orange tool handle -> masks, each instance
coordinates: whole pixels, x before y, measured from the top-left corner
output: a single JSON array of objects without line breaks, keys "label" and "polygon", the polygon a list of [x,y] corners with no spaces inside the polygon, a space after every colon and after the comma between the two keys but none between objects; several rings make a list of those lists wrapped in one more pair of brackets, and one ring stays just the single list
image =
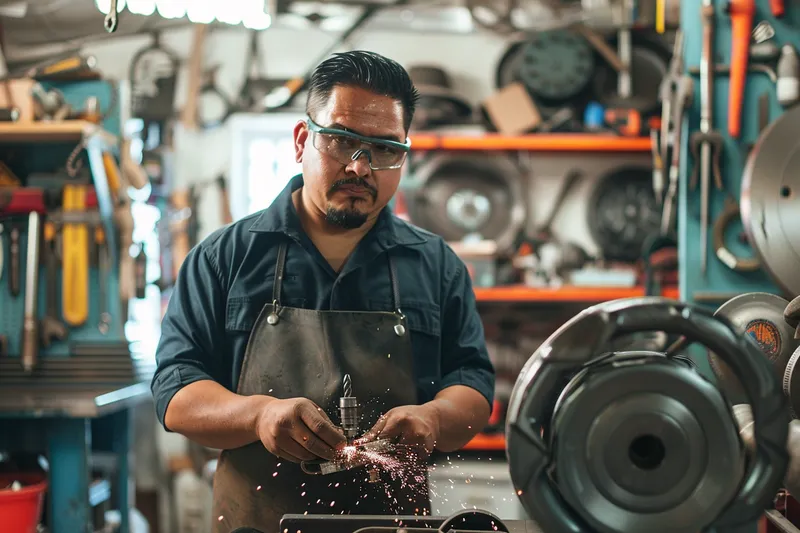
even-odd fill
[{"label": "orange tool handle", "polygon": [[770,6],[772,14],[777,18],[782,17],[785,13],[785,4],[784,0],[770,0]]},{"label": "orange tool handle", "polygon": [[749,55],[750,43],[755,7],[755,0],[731,0],[729,4],[729,15],[731,19],[731,29],[732,33],[729,84],[728,130],[731,137],[737,140],[741,133],[741,119]]}]

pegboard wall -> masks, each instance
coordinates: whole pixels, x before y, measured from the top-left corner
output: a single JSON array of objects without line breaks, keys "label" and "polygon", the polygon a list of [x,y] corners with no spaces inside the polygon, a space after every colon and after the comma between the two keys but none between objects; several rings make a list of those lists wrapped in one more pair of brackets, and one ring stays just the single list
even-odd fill
[{"label": "pegboard wall", "polygon": [[[680,179],[678,219],[681,297],[688,301],[700,301],[699,294],[719,294],[719,301],[713,302],[706,297],[702,303],[717,306],[734,293],[761,292],[782,293],[777,286],[763,270],[750,273],[736,273],[716,259],[711,241],[712,229],[709,227],[709,240],[705,244],[700,241],[700,189],[689,190],[690,179],[695,162],[688,139],[691,132],[699,131],[700,111],[700,89],[699,76],[694,75],[695,93],[684,122],[681,145],[683,155]],[[720,191],[711,186],[709,213],[711,224],[722,211],[726,195],[731,195],[738,203],[742,175],[750,147],[759,137],[758,114],[758,99],[763,94],[769,94],[770,107],[769,122],[776,120],[783,111],[777,101],[775,83],[762,73],[748,72],[743,103],[740,138],[735,140],[728,135],[728,106],[729,76],[717,73],[715,77],[712,127],[722,133],[725,141],[720,160],[725,191]],[[797,48],[800,44],[800,2],[785,1],[785,15],[779,19],[773,17],[768,0],[755,0],[754,28],[760,21],[767,21],[775,30],[774,42],[779,46],[790,43]],[[686,70],[700,66],[703,30],[701,11],[702,0],[683,0],[681,4],[681,24],[684,34],[684,57]],[[715,11],[715,55],[717,64],[729,65],[731,54],[731,20],[727,13],[725,0],[713,0]],[[736,237],[743,232],[741,221],[735,220],[726,233],[726,243],[732,252],[743,257],[754,255],[754,251]],[[700,246],[708,246],[707,273],[701,271]]]},{"label": "pegboard wall", "polygon": [[[27,256],[28,216],[21,216],[0,221],[3,225],[2,244],[5,265],[0,273],[0,335],[7,337],[8,353],[11,357],[19,357],[21,349],[21,336],[23,325]],[[114,251],[109,254],[110,262],[105,293],[106,309],[112,316],[109,330],[102,334],[98,327],[101,309],[99,303],[101,278],[96,262],[89,262],[89,311],[87,320],[83,325],[68,328],[68,336],[62,341],[55,341],[47,350],[40,345],[39,356],[68,356],[70,342],[116,342],[125,340],[122,318],[122,304],[119,292],[118,253]],[[0,154],[6,154],[5,161],[26,186],[26,176],[34,171],[52,173],[64,168],[66,158],[75,147],[77,141],[22,143],[7,144],[0,138]],[[89,96],[97,97],[105,118],[103,125],[106,130],[114,134],[119,134],[120,128],[119,107],[114,86],[106,81],[87,81],[67,84],[50,84],[63,93],[68,103],[76,108],[81,108]],[[20,231],[20,294],[12,296],[9,282],[10,242],[9,234],[13,226]],[[45,317],[46,308],[47,272],[43,248],[40,255],[38,302],[38,317]],[[62,303],[61,269],[59,264],[57,297],[58,318],[63,321],[61,313]],[[89,245],[94,247],[93,228],[89,226]],[[91,168],[85,152],[82,156],[84,168]],[[43,227],[46,216],[40,221]]]}]

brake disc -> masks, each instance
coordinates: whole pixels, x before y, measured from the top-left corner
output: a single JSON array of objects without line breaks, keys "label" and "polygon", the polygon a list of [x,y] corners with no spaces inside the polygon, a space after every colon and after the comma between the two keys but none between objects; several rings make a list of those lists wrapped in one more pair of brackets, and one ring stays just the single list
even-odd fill
[{"label": "brake disc", "polygon": [[[790,358],[800,343],[794,339],[794,329],[785,320],[783,316],[784,310],[789,302],[779,296],[767,293],[747,293],[732,298],[719,307],[714,315],[726,318],[733,325],[734,330],[753,339],[764,355],[772,364],[778,377],[782,378]],[[741,393],[741,385],[727,366],[714,353],[709,353],[709,363],[721,386],[727,392],[733,394]]]},{"label": "brake disc", "polygon": [[764,267],[778,285],[791,296],[800,294],[800,207],[800,159],[800,107],[795,107],[787,111],[766,128],[755,145],[749,157],[743,174],[740,207],[743,222],[749,241],[754,247]]},{"label": "brake disc", "polygon": [[652,187],[651,171],[643,167],[622,167],[614,170],[598,181],[590,199],[587,222],[591,234],[606,260],[634,261],[641,257],[642,249],[647,238],[659,230],[661,217]]},{"label": "brake disc", "polygon": [[494,240],[502,253],[510,251],[519,233],[524,226],[527,214],[521,171],[509,158],[500,155],[478,154],[459,155],[447,154],[438,154],[425,161],[412,171],[416,188],[411,195],[412,200],[409,204],[410,215],[414,223],[441,236],[448,241],[460,241],[469,236],[480,236],[483,240]]}]

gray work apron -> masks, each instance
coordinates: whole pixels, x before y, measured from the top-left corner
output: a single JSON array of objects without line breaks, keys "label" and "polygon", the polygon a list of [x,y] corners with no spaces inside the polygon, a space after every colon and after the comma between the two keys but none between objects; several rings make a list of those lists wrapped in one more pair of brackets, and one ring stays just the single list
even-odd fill
[{"label": "gray work apron", "polygon": [[[361,428],[368,429],[390,408],[417,403],[410,334],[401,311],[396,271],[391,256],[387,253],[394,309],[374,312],[350,311],[321,311],[281,306],[281,289],[288,245],[284,241],[279,248],[273,292],[273,303],[265,305],[255,323],[247,345],[236,392],[242,395],[264,394],[282,399],[305,397],[322,407],[334,423],[339,425],[338,406],[344,374],[351,374],[354,395],[362,406]],[[414,482],[380,471],[380,482],[368,483],[370,473],[363,467],[328,475],[310,475],[302,472],[300,465],[278,458],[266,450],[261,442],[222,452],[214,480],[214,533],[228,533],[239,527],[252,527],[267,533],[279,533],[279,521],[284,514],[430,514],[426,470],[424,480]]]}]

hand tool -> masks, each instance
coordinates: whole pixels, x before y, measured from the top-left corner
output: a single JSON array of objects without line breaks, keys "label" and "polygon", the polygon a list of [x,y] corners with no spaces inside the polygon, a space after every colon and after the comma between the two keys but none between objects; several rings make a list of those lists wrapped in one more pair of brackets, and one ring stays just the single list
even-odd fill
[{"label": "hand tool", "polygon": [[[66,323],[71,326],[80,326],[88,319],[88,268],[89,253],[88,230],[85,224],[69,222],[64,224],[61,234],[62,242],[62,262],[63,266],[62,287],[62,314]],[[82,213],[86,207],[86,193],[85,186],[68,184],[63,187],[63,201],[62,206],[65,217],[72,213]]]},{"label": "hand tool", "polygon": [[672,124],[673,114],[673,105],[675,102],[677,94],[678,83],[681,78],[684,65],[683,54],[683,44],[684,38],[682,30],[676,30],[672,59],[670,61],[668,73],[661,82],[660,97],[662,108],[660,143],[661,160],[665,162],[669,160],[669,148],[674,145],[674,132],[675,125]]},{"label": "hand tool", "polygon": [[778,101],[781,106],[785,108],[789,107],[797,103],[800,99],[800,61],[797,52],[792,44],[786,43],[781,49],[781,53],[780,58],[777,64],[777,75],[776,92]]},{"label": "hand tool", "polygon": [[779,18],[783,17],[785,13],[785,4],[784,0],[769,0],[771,11],[774,17]]},{"label": "hand tool", "polygon": [[781,56],[781,48],[776,44],[774,40],[770,40],[764,42],[751,44],[750,53],[750,58],[753,62],[770,63],[775,61]]},{"label": "hand tool", "polygon": [[622,25],[617,33],[617,50],[624,69],[618,73],[617,82],[617,90],[619,98],[626,99],[632,97],[632,77],[631,73],[632,59],[632,44],[631,27],[633,23],[633,8],[631,0],[626,0],[622,2],[622,12],[623,20]]},{"label": "hand tool", "polygon": [[49,348],[54,340],[64,340],[67,335],[67,328],[59,318],[58,301],[58,286],[59,262],[56,246],[56,227],[54,223],[49,221],[44,224],[44,250],[46,274],[45,313],[41,321],[40,333],[42,346]]},{"label": "hand tool", "polygon": [[118,22],[118,0],[110,0],[110,4],[109,11],[104,20],[104,27],[108,33],[113,33],[117,30]]},{"label": "hand tool", "polygon": [[343,394],[339,401],[340,423],[348,444],[352,444],[353,440],[359,436],[359,407],[357,398],[352,395],[352,381],[349,374],[345,374],[343,380]]},{"label": "hand tool", "polygon": [[112,318],[108,310],[107,292],[106,288],[110,281],[109,276],[110,264],[109,253],[102,224],[95,226],[95,237],[96,251],[98,259],[98,279],[99,289],[98,293],[99,315],[98,329],[101,334],[105,335],[109,332]]},{"label": "hand tool", "polygon": [[37,311],[39,279],[39,261],[41,230],[40,223],[40,214],[34,211],[29,214],[27,232],[27,251],[23,330],[21,343],[22,347],[21,352],[22,365],[25,372],[30,372],[35,368],[39,347],[39,320]]},{"label": "hand tool", "polygon": [[663,197],[664,191],[664,165],[659,148],[659,140],[657,131],[655,128],[650,130],[651,148],[653,159],[653,188],[658,207],[661,206],[664,199]]},{"label": "hand tool", "polygon": [[[752,74],[766,74],[773,83],[777,83],[777,74],[774,68],[768,65],[762,64],[748,64],[747,71]],[[730,75],[730,65],[718,64],[714,68],[714,73],[720,75]],[[698,75],[700,71],[699,66],[688,67],[688,73],[694,75]]]},{"label": "hand tool", "polygon": [[[714,83],[713,67],[714,63],[715,15],[713,0],[703,0],[701,11],[703,30],[702,53],[700,68],[700,95],[701,103],[700,131],[691,135],[690,142],[695,159],[695,169],[693,173],[691,185],[694,189],[697,185],[698,165],[701,192],[700,243],[701,272],[705,274],[707,267],[709,212],[710,179],[712,170],[717,188],[722,188],[722,180],[719,168],[719,159],[723,141],[720,133],[713,130]],[[696,157],[699,148],[699,158]]]},{"label": "hand tool", "polygon": [[17,297],[20,292],[20,264],[21,260],[20,251],[20,234],[19,230],[16,226],[12,226],[10,232],[9,269],[9,292],[13,297]]},{"label": "hand tool", "polygon": [[741,117],[744,100],[745,85],[748,66],[751,36],[755,9],[755,0],[730,0],[727,4],[727,12],[731,20],[731,56],[728,116],[728,131],[731,138],[738,139],[741,133]]},{"label": "hand tool", "polygon": [[672,108],[673,137],[667,191],[662,211],[661,230],[661,235],[667,235],[672,231],[674,223],[674,209],[677,196],[680,171],[680,142],[683,118],[685,109],[689,106],[694,94],[694,80],[688,76],[682,76],[678,83],[676,94]]},{"label": "hand tool", "polygon": [[738,202],[733,198],[728,196],[725,202],[725,206],[723,210],[716,219],[713,226],[713,247],[716,255],[720,262],[732,270],[738,272],[752,272],[756,271],[761,267],[760,262],[757,257],[739,257],[726,246],[725,239],[725,232],[728,226],[734,221],[740,217],[740,212]]}]

